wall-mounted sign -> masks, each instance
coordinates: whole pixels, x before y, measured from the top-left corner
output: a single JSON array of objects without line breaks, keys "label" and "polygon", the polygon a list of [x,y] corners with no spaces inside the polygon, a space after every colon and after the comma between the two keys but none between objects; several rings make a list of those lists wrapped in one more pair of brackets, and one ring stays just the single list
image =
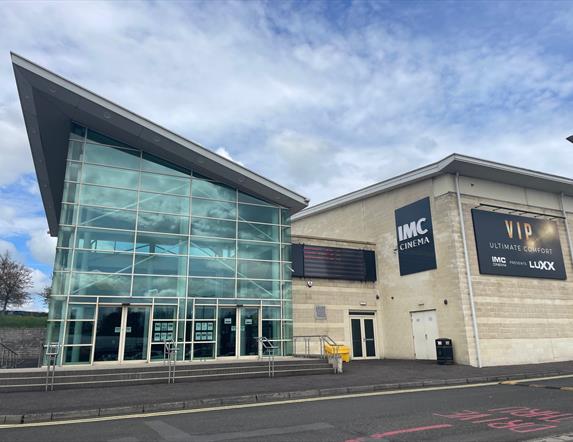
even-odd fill
[{"label": "wall-mounted sign", "polygon": [[565,280],[566,275],[557,224],[552,221],[480,210],[472,208],[472,215],[480,273],[484,274],[529,277]]},{"label": "wall-mounted sign", "polygon": [[436,261],[430,203],[430,199],[428,197],[408,205],[395,210],[396,234],[397,234],[400,275],[407,275],[437,268]]}]

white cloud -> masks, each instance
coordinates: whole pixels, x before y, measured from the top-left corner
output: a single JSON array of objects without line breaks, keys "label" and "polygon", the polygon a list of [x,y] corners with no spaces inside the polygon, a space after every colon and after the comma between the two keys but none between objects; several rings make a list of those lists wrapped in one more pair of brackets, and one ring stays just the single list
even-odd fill
[{"label": "white cloud", "polygon": [[0,240],[0,255],[5,255],[3,254],[8,253],[10,255],[12,259],[21,260],[21,256],[16,247],[12,242],[1,239]]},{"label": "white cloud", "polygon": [[26,243],[29,251],[35,260],[41,263],[51,266],[54,264],[55,253],[57,238],[52,237],[44,230],[39,231],[30,232],[30,238]]},{"label": "white cloud", "polygon": [[215,150],[215,154],[216,153],[226,159],[234,162],[242,166],[244,166],[245,165],[241,162],[233,158],[230,153],[227,149],[223,147],[220,147]]}]

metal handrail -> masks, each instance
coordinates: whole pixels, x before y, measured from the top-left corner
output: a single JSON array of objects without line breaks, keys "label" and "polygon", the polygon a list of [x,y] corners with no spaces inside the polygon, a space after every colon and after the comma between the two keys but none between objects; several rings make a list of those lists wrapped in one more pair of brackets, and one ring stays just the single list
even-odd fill
[{"label": "metal handrail", "polygon": [[268,359],[268,377],[274,377],[275,371],[275,365],[274,350],[279,348],[275,345],[266,337],[261,336],[255,338],[259,345],[259,358],[265,356],[265,352]]},{"label": "metal handrail", "polygon": [[[338,343],[328,335],[299,335],[297,336],[293,336],[293,355],[296,356],[309,358],[314,357],[318,357],[321,359],[327,359],[332,366],[335,373],[342,373],[342,356],[340,352],[342,345]],[[320,354],[311,353],[310,349],[312,340],[318,340]],[[296,342],[303,339],[304,343],[304,353],[300,354],[296,353]],[[334,352],[332,355],[326,355],[324,349],[326,343],[333,348]]]},{"label": "metal handrail", "polygon": [[0,343],[0,368],[16,368],[18,364],[19,360],[19,354],[14,350],[12,348],[1,342]]},{"label": "metal handrail", "polygon": [[168,383],[175,383],[176,358],[177,350],[177,344],[172,340],[170,341],[164,341],[164,352],[163,365],[167,360],[168,366]]}]

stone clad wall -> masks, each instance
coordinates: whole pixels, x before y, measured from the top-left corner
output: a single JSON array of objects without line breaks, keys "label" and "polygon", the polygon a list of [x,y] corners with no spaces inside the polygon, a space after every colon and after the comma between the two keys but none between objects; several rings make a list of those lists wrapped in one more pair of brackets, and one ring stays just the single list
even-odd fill
[{"label": "stone clad wall", "polygon": [[[562,216],[557,195],[548,194],[544,195],[525,189],[506,186],[503,193],[480,180],[463,179],[462,193],[469,188],[474,195],[462,195],[463,207],[470,260],[483,365],[496,365],[573,360],[573,269],[564,220],[558,218],[554,220],[558,226],[562,251],[568,280],[563,281],[535,278],[512,277],[480,275],[471,214],[471,209],[483,203],[542,213],[549,215]],[[570,227],[573,223],[573,214],[568,213]]]},{"label": "stone clad wall", "polygon": [[41,347],[44,342],[46,330],[46,327],[36,328],[12,328],[0,327],[0,341],[19,353],[22,361],[21,366],[36,366],[40,353]]},{"label": "stone clad wall", "polygon": [[[357,243],[368,245],[376,251],[378,281],[370,286],[344,281],[315,281],[311,290],[307,288],[304,281],[293,281],[293,300],[295,334],[312,330],[325,330],[349,344],[351,340],[348,309],[376,310],[378,349],[380,358],[415,358],[410,316],[413,311],[436,310],[439,334],[453,339],[455,360],[459,363],[477,365],[476,343],[473,330],[469,291],[454,175],[442,175],[292,222],[293,235],[323,237],[326,245],[356,247]],[[567,276],[567,281],[485,275],[479,273],[471,209],[483,203],[562,217],[560,195],[461,176],[460,188],[480,341],[480,349],[483,366],[573,360],[573,264],[563,219],[557,219]],[[399,276],[394,210],[430,195],[438,269],[405,276]],[[327,321],[318,324],[312,317],[314,304],[325,304],[330,314]],[[573,228],[573,197],[565,197],[565,206],[571,230]],[[363,300],[368,304],[363,307],[358,304]],[[314,239],[311,244],[324,245]],[[337,239],[328,243],[326,237]]]}]

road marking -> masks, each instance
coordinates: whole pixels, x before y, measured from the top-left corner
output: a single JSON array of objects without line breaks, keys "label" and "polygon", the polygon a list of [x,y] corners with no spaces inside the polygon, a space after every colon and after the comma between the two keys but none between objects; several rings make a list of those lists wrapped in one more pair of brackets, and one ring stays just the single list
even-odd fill
[{"label": "road marking", "polygon": [[365,437],[360,437],[356,439],[350,439],[345,442],[362,442],[366,439],[380,439],[401,434],[417,432],[433,430],[440,429],[450,428],[453,426],[450,424],[439,424],[437,425],[427,426],[396,430],[386,432],[382,433],[373,434],[369,436]]},{"label": "road marking", "polygon": [[256,403],[242,404],[204,408],[166,411],[148,413],[144,413],[77,419],[70,420],[37,422],[17,424],[6,424],[0,425],[0,430],[7,429],[68,425],[109,421],[133,419],[175,415],[222,411],[238,409],[264,407],[284,405],[301,403],[369,397],[415,393],[423,393],[423,392],[485,387],[499,385],[499,382],[485,382],[487,383],[418,388],[364,393],[357,393],[342,395],[296,399],[292,399],[281,401]]},{"label": "road marking", "polygon": [[573,378],[573,375],[569,374],[571,375],[562,375],[546,377],[535,378],[531,378],[518,380],[513,380],[500,382],[501,384],[506,385],[513,385],[526,382],[532,382],[548,380],[563,379],[569,378]]},{"label": "road marking", "polygon": [[325,430],[334,428],[334,426],[327,423],[315,423],[305,425],[282,427],[276,427],[264,429],[247,431],[213,434],[193,437],[187,441],[190,442],[216,442],[237,439],[245,439],[258,438],[254,440],[260,440],[269,436],[288,434]]}]

